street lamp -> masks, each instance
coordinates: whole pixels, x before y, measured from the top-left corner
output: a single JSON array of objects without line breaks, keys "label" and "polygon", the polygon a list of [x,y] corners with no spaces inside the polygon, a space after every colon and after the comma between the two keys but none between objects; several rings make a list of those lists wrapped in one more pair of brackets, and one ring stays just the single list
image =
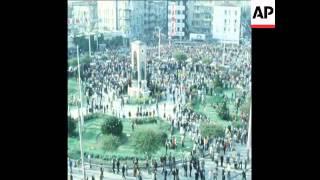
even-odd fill
[{"label": "street lamp", "polygon": [[80,103],[79,118],[78,126],[79,128],[79,133],[80,149],[81,157],[82,167],[83,177],[85,180],[85,174],[84,159],[83,154],[82,137],[83,125],[82,108],[82,100],[81,87],[80,70],[79,53],[79,47],[77,44],[77,54],[78,70],[78,82]]}]

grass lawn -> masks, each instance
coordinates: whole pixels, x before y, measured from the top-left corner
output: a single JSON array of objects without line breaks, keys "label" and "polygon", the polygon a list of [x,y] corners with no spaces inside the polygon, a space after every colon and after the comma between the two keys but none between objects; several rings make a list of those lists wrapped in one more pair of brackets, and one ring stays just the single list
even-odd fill
[{"label": "grass lawn", "polygon": [[[123,134],[129,139],[122,144],[121,144],[116,151],[110,152],[102,150],[102,145],[100,129],[102,123],[103,123],[104,119],[100,117],[100,118],[93,119],[85,122],[85,130],[83,134],[83,144],[84,152],[89,152],[94,155],[98,155],[101,157],[105,157],[108,159],[112,157],[112,156],[116,156],[121,158],[128,157],[134,157],[145,158],[145,155],[136,151],[132,139],[132,134],[131,123],[129,119],[122,119],[123,125]],[[169,150],[168,153],[170,152],[180,158],[184,151],[186,153],[191,151],[192,147],[192,141],[190,137],[186,136],[185,141],[185,146],[183,149],[180,144],[180,136],[179,132],[176,128],[173,136],[177,137],[178,146],[176,150]],[[79,142],[78,138],[68,137],[68,153],[70,157],[75,158],[80,158]],[[162,129],[166,131],[169,136],[169,130],[170,124],[162,120],[155,124],[143,124],[135,126],[135,130],[140,128],[147,129]],[[165,154],[165,149],[164,145],[152,156],[157,158]]]},{"label": "grass lawn", "polygon": [[222,102],[222,98],[217,96],[206,96],[206,103],[204,104],[198,103],[193,107],[194,111],[205,114],[210,120],[215,122],[218,124],[222,124],[220,125],[226,126],[230,123],[229,122],[222,120],[219,116],[217,112],[212,106],[212,105],[216,105],[217,103]]}]

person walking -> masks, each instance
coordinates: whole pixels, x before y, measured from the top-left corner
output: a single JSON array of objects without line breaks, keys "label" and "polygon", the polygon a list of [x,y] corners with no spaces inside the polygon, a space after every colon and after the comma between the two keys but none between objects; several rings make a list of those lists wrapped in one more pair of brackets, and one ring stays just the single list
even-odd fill
[{"label": "person walking", "polygon": [[191,159],[189,162],[189,177],[191,177],[192,169],[192,164],[193,166],[192,161]]}]

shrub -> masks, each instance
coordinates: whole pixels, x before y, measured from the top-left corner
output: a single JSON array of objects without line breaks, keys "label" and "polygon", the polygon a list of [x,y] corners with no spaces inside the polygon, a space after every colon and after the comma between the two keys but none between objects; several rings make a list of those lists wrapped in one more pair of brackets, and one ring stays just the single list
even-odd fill
[{"label": "shrub", "polygon": [[224,135],[224,130],[223,126],[210,123],[201,123],[200,128],[200,132],[202,136],[215,137],[223,137]]},{"label": "shrub", "polygon": [[111,116],[106,118],[104,123],[102,124],[101,129],[102,134],[111,134],[116,136],[120,136],[122,134],[123,126],[123,125],[120,119],[116,118],[118,117]]},{"label": "shrub", "polygon": [[149,155],[150,155],[158,150],[160,146],[164,143],[166,136],[166,134],[160,131],[158,131],[151,129],[141,129],[135,132],[133,137],[134,139],[134,145],[136,149],[136,150],[142,153],[146,153]]},{"label": "shrub", "polygon": [[71,136],[75,136],[76,134],[75,129],[76,131],[77,123],[72,117],[68,116],[68,135]]},{"label": "shrub", "polygon": [[121,143],[120,142],[120,138],[116,136],[112,135],[105,135],[103,138],[103,149],[106,151],[114,151],[119,147]]}]

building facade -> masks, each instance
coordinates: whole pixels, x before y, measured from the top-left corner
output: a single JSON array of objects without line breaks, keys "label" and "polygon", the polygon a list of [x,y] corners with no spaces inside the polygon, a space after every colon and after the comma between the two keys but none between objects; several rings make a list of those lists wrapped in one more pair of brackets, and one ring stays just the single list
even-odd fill
[{"label": "building facade", "polygon": [[210,38],[212,34],[212,23],[213,5],[212,1],[187,1],[187,10],[186,12],[187,16],[186,20],[188,28],[188,33],[190,36],[190,33],[195,34],[200,34],[205,35],[206,39]]},{"label": "building facade", "polygon": [[212,38],[227,43],[239,44],[240,38],[240,26],[241,24],[240,20],[241,14],[241,9],[239,6],[229,5],[225,5],[223,6],[214,6],[213,8],[212,29]]},{"label": "building facade", "polygon": [[173,39],[175,38],[179,38],[181,39],[185,37],[186,25],[186,1],[180,0],[176,1],[168,1],[168,36]]}]

